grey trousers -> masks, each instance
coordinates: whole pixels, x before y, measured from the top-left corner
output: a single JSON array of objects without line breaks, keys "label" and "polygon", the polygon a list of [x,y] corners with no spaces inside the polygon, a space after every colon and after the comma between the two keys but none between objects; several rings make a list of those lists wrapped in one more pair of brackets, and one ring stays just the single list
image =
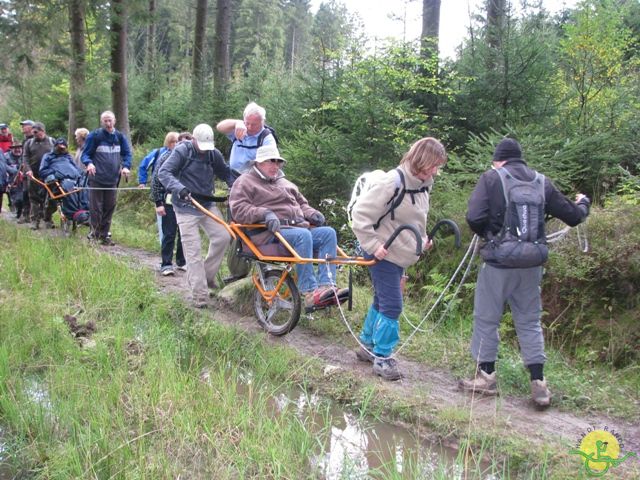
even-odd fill
[{"label": "grey trousers", "polygon": [[476,286],[474,301],[474,318],[471,353],[475,362],[494,362],[497,358],[499,339],[499,327],[504,311],[505,301],[510,306],[523,360],[525,365],[545,363],[544,340],[540,321],[542,312],[540,288],[542,277],[543,267],[512,269],[499,269],[483,263],[480,268]]},{"label": "grey trousers", "polygon": [[[178,223],[187,270],[187,277],[194,301],[202,301],[208,299],[209,287],[214,285],[216,276],[223,258],[225,250],[230,241],[230,236],[224,227],[209,217],[201,213],[193,214],[183,214],[175,210],[177,222]],[[198,228],[202,228],[209,239],[209,246],[206,258],[202,259],[200,234]],[[219,218],[223,218],[217,207],[213,206],[208,209]]]}]

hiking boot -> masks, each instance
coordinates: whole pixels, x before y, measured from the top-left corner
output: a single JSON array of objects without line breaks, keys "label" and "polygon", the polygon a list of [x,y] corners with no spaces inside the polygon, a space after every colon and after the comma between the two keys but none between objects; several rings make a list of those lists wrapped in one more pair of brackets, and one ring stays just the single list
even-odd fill
[{"label": "hiking boot", "polygon": [[17,220],[17,224],[24,224],[29,223],[28,217],[22,216]]},{"label": "hiking boot", "polygon": [[200,309],[202,309],[207,308],[208,304],[208,300],[206,299],[196,298],[198,299],[194,299],[193,304],[194,307]]},{"label": "hiking boot", "polygon": [[51,221],[45,221],[44,224],[45,228],[48,229],[54,229],[56,228],[54,223]]},{"label": "hiking boot", "polygon": [[115,244],[111,238],[109,237],[105,237],[107,238],[102,238],[100,241],[101,245],[106,246],[114,246]]},{"label": "hiking boot", "polygon": [[399,371],[397,365],[397,360],[390,358],[382,358],[376,357],[373,362],[373,373],[381,377],[385,380],[394,381],[401,379],[402,375]]},{"label": "hiking boot", "polygon": [[33,221],[32,224],[30,228],[33,230],[38,230],[40,227],[40,221]]},{"label": "hiking boot", "polygon": [[551,401],[552,395],[550,391],[547,386],[546,380],[532,380],[531,383],[531,393],[532,399],[535,404],[540,407],[548,407]]},{"label": "hiking boot", "polygon": [[172,267],[173,266],[168,265],[170,266],[165,266],[161,267],[161,275],[164,276],[173,276],[175,273]]},{"label": "hiking boot", "polygon": [[187,270],[187,269],[186,265],[178,265],[177,268],[177,270],[186,272]]},{"label": "hiking boot", "polygon": [[364,362],[373,363],[375,358],[371,351],[373,347],[371,346],[366,346],[366,348],[361,346],[361,347],[356,350],[355,349],[355,354],[358,360]]},{"label": "hiking boot", "polygon": [[486,395],[497,395],[496,372],[489,374],[478,368],[475,377],[469,380],[460,380],[459,387],[463,390],[469,391]]}]

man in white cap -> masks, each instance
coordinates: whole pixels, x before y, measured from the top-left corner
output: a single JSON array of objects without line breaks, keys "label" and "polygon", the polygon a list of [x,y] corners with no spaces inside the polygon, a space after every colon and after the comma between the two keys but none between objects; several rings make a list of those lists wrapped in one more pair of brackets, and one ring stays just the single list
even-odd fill
[{"label": "man in white cap", "polygon": [[[295,184],[285,178],[282,167],[286,161],[280,156],[277,145],[265,145],[257,149],[256,157],[250,170],[238,178],[231,192],[229,203],[235,221],[246,224],[265,223],[265,231],[251,235],[252,241],[259,246],[278,242],[273,233],[279,232],[301,257],[311,258],[317,251],[317,258],[336,257],[337,245],[336,231],[331,227],[325,225],[325,218],[322,213],[310,206]],[[348,294],[348,289],[336,289],[336,265],[319,264],[315,273],[313,264],[299,262],[296,266],[298,288],[304,296],[305,310],[309,312],[335,304],[336,298],[342,302]]]},{"label": "man in white cap", "polygon": [[[229,187],[233,182],[231,171],[219,150],[215,148],[212,127],[206,124],[200,124],[195,127],[192,141],[181,142],[161,166],[158,172],[159,180],[172,195],[172,202],[180,231],[187,270],[187,278],[192,291],[194,306],[201,308],[206,307],[209,296],[209,288],[215,288],[215,279],[230,238],[225,228],[195,208],[191,202],[191,198],[199,202],[209,211],[222,219],[221,213],[215,205],[212,196],[215,190],[214,183],[215,178],[225,181]],[[209,239],[209,247],[207,257],[202,260],[199,228],[203,229]]]}]

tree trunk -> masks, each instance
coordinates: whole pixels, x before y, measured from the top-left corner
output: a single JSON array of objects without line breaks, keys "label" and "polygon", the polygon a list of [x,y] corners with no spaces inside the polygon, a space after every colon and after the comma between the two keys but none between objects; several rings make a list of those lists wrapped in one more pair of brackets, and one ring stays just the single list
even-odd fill
[{"label": "tree trunk", "polygon": [[112,0],[111,19],[111,66],[112,78],[111,82],[112,102],[112,107],[116,117],[118,130],[122,131],[125,135],[129,136],[128,103],[128,99],[127,92],[128,88],[127,73],[127,19],[126,0]]},{"label": "tree trunk", "polygon": [[156,42],[156,29],[157,25],[156,12],[156,0],[149,0],[148,12],[149,14],[149,23],[147,28],[146,57],[146,70],[149,77],[153,77],[155,71],[156,49],[157,51]]},{"label": "tree trunk", "polygon": [[498,49],[501,45],[501,39],[503,26],[506,13],[506,0],[487,0],[487,38],[488,44],[493,50]]},{"label": "tree trunk", "polygon": [[207,0],[197,0],[196,15],[196,23],[195,28],[192,70],[192,100],[195,103],[200,101],[204,92],[204,55],[206,32]]},{"label": "tree trunk", "polygon": [[84,0],[70,0],[69,5],[70,38],[71,46],[71,64],[69,98],[69,115],[68,136],[69,142],[73,137],[74,133],[77,128],[86,126],[86,113],[84,107],[84,99],[86,79],[86,55],[85,32],[85,7]]},{"label": "tree trunk", "polygon": [[231,0],[217,0],[216,25],[215,52],[214,88],[221,93],[224,90],[228,82],[230,75],[230,46],[231,24],[232,13],[231,4]]},{"label": "tree trunk", "polygon": [[425,58],[430,58],[435,55],[437,57],[438,53],[439,27],[441,0],[423,0],[423,16],[421,41],[422,51],[422,56]]}]

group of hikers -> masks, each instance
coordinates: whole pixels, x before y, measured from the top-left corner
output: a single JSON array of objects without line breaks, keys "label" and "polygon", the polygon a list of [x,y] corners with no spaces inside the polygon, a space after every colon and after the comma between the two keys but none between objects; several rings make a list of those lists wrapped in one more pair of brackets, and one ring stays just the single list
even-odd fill
[{"label": "group of hikers", "polygon": [[[224,181],[230,189],[228,203],[231,219],[240,224],[263,224],[265,228],[249,230],[252,242],[261,250],[278,246],[277,231],[302,258],[336,257],[338,237],[321,212],[312,207],[296,185],[285,177],[286,160],[279,153],[275,132],[265,124],[266,110],[253,102],[245,107],[242,119],[224,119],[215,128],[232,142],[229,163],[215,146],[213,127],[199,123],[192,132],[168,132],[163,147],[150,152],[143,160],[138,171],[139,187],[151,186],[151,199],[155,206],[161,247],[161,275],[175,275],[173,260],[175,250],[176,269],[185,271],[195,307],[207,308],[211,289],[216,289],[216,277],[231,236],[224,227],[195,206],[194,202],[219,218],[223,218],[216,204],[214,180]],[[581,193],[572,201],[562,195],[550,180],[526,165],[519,142],[507,137],[496,145],[492,166],[480,178],[470,197],[466,217],[470,229],[485,241],[479,252],[482,258],[475,292],[471,352],[477,370],[471,379],[460,381],[459,388],[481,394],[497,395],[496,366],[500,325],[506,302],[510,307],[524,362],[530,373],[532,402],[541,407],[549,406],[552,396],[543,373],[545,360],[540,289],[543,265],[547,258],[544,224],[546,216],[553,216],[574,227],[589,215],[590,200]],[[403,231],[387,249],[384,244],[399,225],[412,224],[421,234],[420,251],[427,251],[434,245],[425,232],[432,184],[448,158],[444,147],[436,138],[428,137],[417,140],[402,157],[398,167],[377,177],[352,205],[352,229],[367,259],[376,259],[369,269],[374,292],[359,335],[358,360],[371,363],[374,374],[391,381],[403,378],[393,352],[399,341],[399,320],[403,307],[403,293],[407,268],[418,261],[415,234]],[[132,153],[127,138],[115,129],[115,116],[109,110],[100,116],[101,128],[89,133],[78,156],[88,178],[91,239],[106,245],[113,245],[109,232],[120,176],[129,174]],[[296,263],[297,285],[307,312],[341,302],[346,290],[337,286],[335,265]],[[71,160],[62,153],[67,144],[60,139],[54,141],[39,167],[39,176],[58,175],[52,165],[63,162],[72,177]],[[208,253],[202,259],[200,229],[209,237]],[[35,175],[35,163],[29,163],[28,175]]]},{"label": "group of hikers", "polygon": [[88,224],[88,207],[87,192],[82,192],[78,187],[83,185],[83,174],[84,168],[80,160],[84,141],[89,131],[83,128],[76,129],[75,135],[78,148],[74,159],[69,152],[67,140],[62,137],[55,139],[47,135],[44,123],[24,120],[20,122],[23,135],[22,143],[15,139],[6,124],[0,124],[0,144],[4,157],[0,158],[0,211],[3,203],[3,193],[7,194],[11,210],[15,213],[18,223],[31,223],[32,229],[37,230],[43,222],[46,228],[55,228],[52,217],[57,208],[57,201],[49,196],[45,183],[57,188],[56,195],[65,191],[77,191],[76,195],[66,197],[62,200],[61,209],[64,215],[74,222]]}]

